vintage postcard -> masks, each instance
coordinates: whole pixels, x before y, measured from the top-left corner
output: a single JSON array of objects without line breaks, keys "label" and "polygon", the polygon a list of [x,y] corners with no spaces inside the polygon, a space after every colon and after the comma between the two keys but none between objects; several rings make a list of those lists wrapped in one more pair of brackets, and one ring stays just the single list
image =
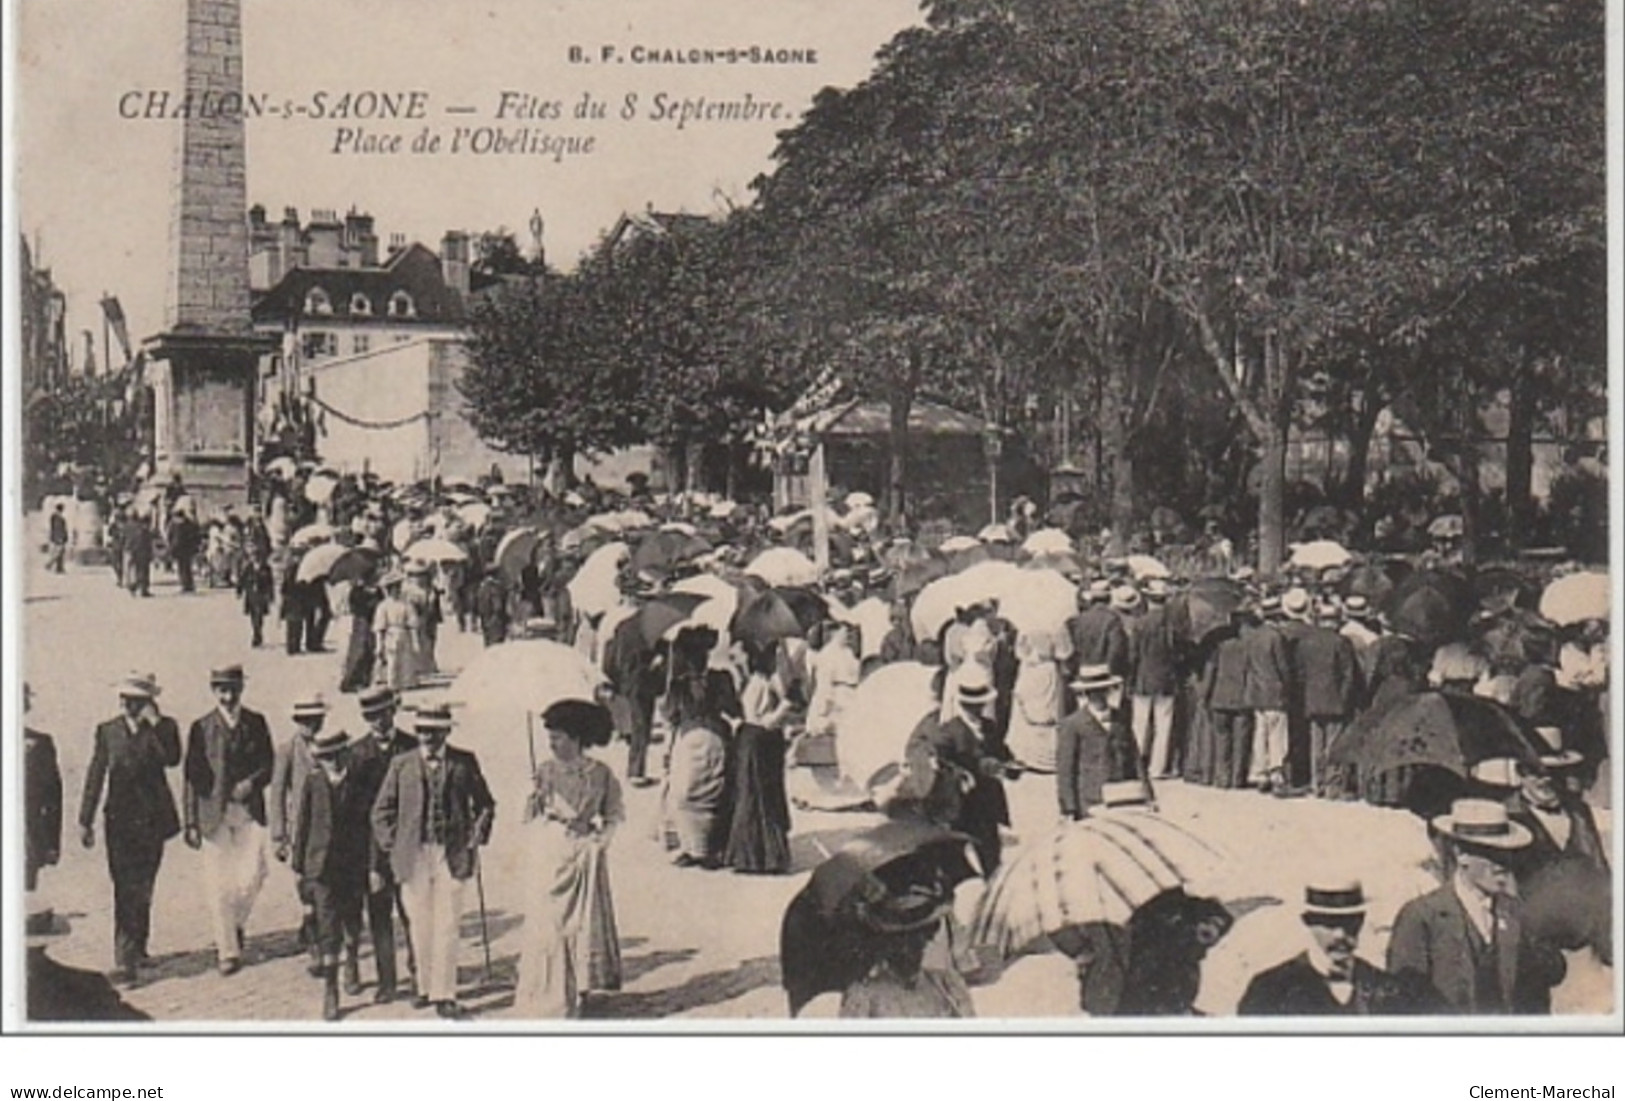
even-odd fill
[{"label": "vintage postcard", "polygon": [[9,6],[5,320],[5,1030],[20,1032],[512,1033],[517,1032],[1619,1033],[1617,716],[1618,396],[1618,10],[1603,3],[921,0],[390,0],[17,0]]}]

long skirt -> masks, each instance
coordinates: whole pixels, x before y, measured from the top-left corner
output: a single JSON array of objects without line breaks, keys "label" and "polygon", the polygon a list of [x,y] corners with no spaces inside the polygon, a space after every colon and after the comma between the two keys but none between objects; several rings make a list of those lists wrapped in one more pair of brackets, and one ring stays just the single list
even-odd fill
[{"label": "long skirt", "polygon": [[622,984],[622,966],[605,847],[600,841],[571,839],[559,823],[539,820],[527,828],[533,838],[519,977],[515,998],[516,1016],[529,1019],[558,1019],[579,1016],[581,994],[589,990],[616,991]]},{"label": "long skirt", "polygon": [[370,622],[353,616],[351,630],[344,661],[340,690],[347,693],[360,691],[372,683],[375,661],[375,650],[374,633]]},{"label": "long skirt", "polygon": [[747,723],[738,728],[734,750],[734,798],[724,863],[741,872],[782,873],[790,870],[791,858],[789,843],[790,818],[785,775],[786,741],[782,732]]},{"label": "long skirt", "polygon": [[409,629],[392,629],[384,633],[383,644],[377,656],[379,682],[398,691],[414,687],[419,677],[418,650],[416,632]]},{"label": "long skirt", "polygon": [[665,802],[667,817],[681,853],[697,861],[713,863],[719,860],[729,822],[727,815],[730,793],[727,743],[720,734],[704,726],[692,726],[675,734],[671,753]]}]

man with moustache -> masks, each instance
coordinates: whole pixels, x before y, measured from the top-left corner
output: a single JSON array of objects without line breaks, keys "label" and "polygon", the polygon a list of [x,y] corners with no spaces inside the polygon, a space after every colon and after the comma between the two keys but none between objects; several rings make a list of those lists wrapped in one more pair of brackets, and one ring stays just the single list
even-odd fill
[{"label": "man with moustache", "polygon": [[1370,1016],[1433,1013],[1445,1008],[1441,997],[1413,977],[1392,975],[1356,955],[1359,939],[1368,912],[1362,885],[1358,880],[1334,881],[1319,880],[1306,886],[1301,919],[1310,939],[1306,951],[1253,977],[1241,1000],[1237,1014],[1247,1016],[1353,1015]]},{"label": "man with moustache", "polygon": [[244,929],[266,875],[265,848],[267,812],[264,792],[273,772],[273,749],[265,716],[241,706],[245,676],[240,664],[212,670],[209,681],[218,706],[193,723],[188,734],[184,794],[187,845],[202,852],[207,907],[213,927],[220,974],[231,975],[241,968]]},{"label": "man with moustache", "polygon": [[180,735],[174,720],[160,714],[155,702],[160,690],[154,676],[130,674],[117,687],[122,714],[96,727],[91,761],[86,773],[79,813],[81,843],[86,850],[95,847],[95,814],[102,808],[108,866],[113,885],[115,967],[109,978],[120,985],[135,982],[137,967],[146,963],[153,891],[166,842],[180,832],[180,823],[165,771],[181,763]]}]

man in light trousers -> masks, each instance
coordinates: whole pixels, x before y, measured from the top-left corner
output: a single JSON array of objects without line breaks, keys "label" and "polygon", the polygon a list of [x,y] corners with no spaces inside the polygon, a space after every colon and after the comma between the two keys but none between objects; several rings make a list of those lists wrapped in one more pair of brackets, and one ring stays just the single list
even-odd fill
[{"label": "man in light trousers", "polygon": [[218,706],[191,724],[184,767],[185,842],[202,853],[207,907],[214,933],[220,973],[230,975],[240,969],[244,945],[244,929],[267,873],[265,790],[272,772],[273,754],[268,725],[262,715],[241,706],[244,677],[240,664],[212,670],[210,681]]}]

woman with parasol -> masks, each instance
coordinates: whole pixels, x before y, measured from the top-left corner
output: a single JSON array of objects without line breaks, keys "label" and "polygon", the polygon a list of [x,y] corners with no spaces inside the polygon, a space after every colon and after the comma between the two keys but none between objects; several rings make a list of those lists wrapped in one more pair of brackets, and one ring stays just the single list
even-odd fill
[{"label": "woman with parasol", "polygon": [[719,868],[729,822],[732,797],[730,778],[731,730],[728,717],[739,715],[737,696],[728,673],[708,668],[708,658],[719,637],[714,628],[698,627],[680,631],[671,644],[665,707],[672,736],[665,801],[666,815],[676,835],[679,853],[674,862],[679,867]]},{"label": "woman with parasol", "polygon": [[526,809],[530,867],[522,956],[514,1005],[522,1017],[544,1019],[579,1017],[588,990],[619,990],[623,975],[607,862],[607,846],[625,815],[621,786],[608,766],[586,754],[587,749],[608,744],[614,727],[608,712],[601,704],[567,698],[551,705],[541,716],[552,756],[535,769],[535,787]]},{"label": "woman with parasol", "polygon": [[375,650],[378,682],[398,691],[413,687],[419,678],[420,666],[418,655],[419,624],[416,606],[404,598],[402,592],[406,576],[399,571],[391,571],[384,576],[380,584],[384,597],[374,614]]},{"label": "woman with parasol", "polygon": [[743,716],[736,735],[734,759],[734,800],[724,862],[738,872],[781,874],[790,871],[790,815],[785,783],[786,738],[783,729],[793,705],[778,670],[781,644],[775,641],[763,644],[743,644],[747,677],[739,695]]}]

